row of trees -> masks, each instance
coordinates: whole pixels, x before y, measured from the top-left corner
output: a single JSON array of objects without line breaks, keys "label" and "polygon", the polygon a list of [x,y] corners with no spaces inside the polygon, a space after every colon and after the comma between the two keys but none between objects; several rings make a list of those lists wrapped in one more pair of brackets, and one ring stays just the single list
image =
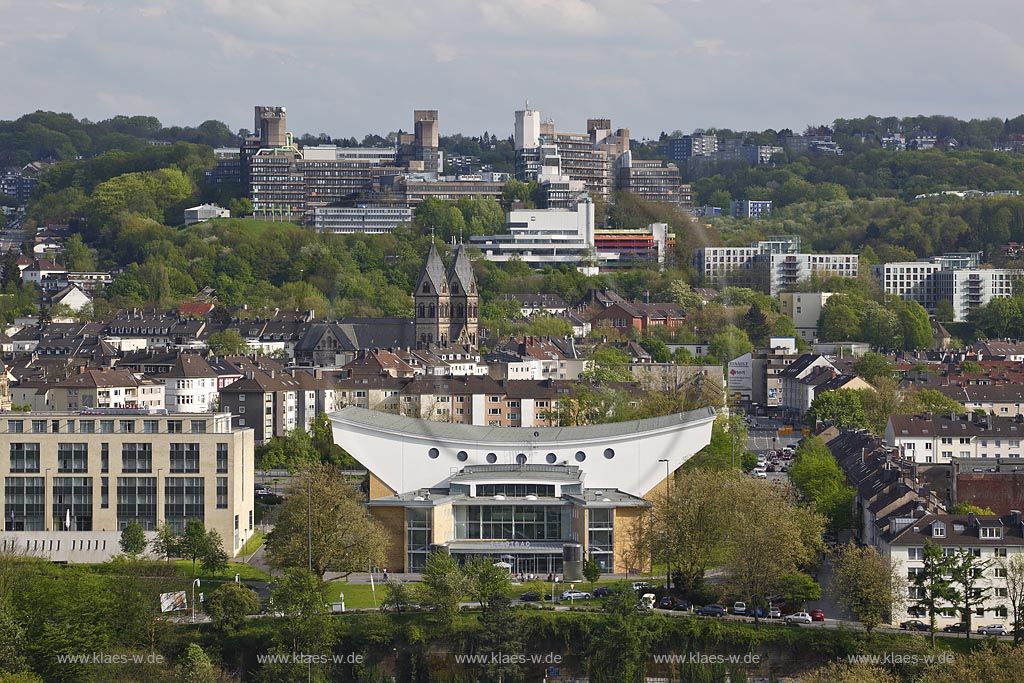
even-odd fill
[{"label": "row of trees", "polygon": [[931,348],[933,336],[927,311],[917,302],[904,300],[898,297],[886,297],[883,302],[867,299],[851,292],[832,295],[822,308],[818,326],[819,338],[823,341],[866,341],[876,348],[895,350],[913,350]]},{"label": "row of trees", "polygon": [[900,389],[896,380],[890,377],[877,377],[869,389],[853,390],[844,389],[819,393],[812,402],[806,416],[814,423],[833,424],[842,428],[869,429],[877,434],[883,434],[890,416],[894,414],[919,414],[925,412],[961,414],[967,411],[963,405],[934,389]]}]

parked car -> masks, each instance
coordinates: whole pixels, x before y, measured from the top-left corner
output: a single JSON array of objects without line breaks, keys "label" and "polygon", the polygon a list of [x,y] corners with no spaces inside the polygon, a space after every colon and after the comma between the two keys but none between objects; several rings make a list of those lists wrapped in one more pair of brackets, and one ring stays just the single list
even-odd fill
[{"label": "parked car", "polygon": [[592,593],[594,597],[606,597],[612,594],[612,590],[610,587],[604,586],[600,586],[595,588]]},{"label": "parked car", "polygon": [[1004,636],[1007,635],[1007,629],[1001,624],[994,624],[983,626],[978,628],[978,633],[984,635]]},{"label": "parked car", "polygon": [[717,604],[712,604],[699,607],[694,610],[695,614],[702,616],[722,617],[726,615],[727,611],[723,605]]},{"label": "parked car", "polygon": [[663,609],[670,610],[674,608],[676,602],[674,598],[670,596],[664,596],[658,603],[658,608]]},{"label": "parked car", "polygon": [[584,600],[589,599],[592,597],[591,593],[571,589],[563,592],[560,597],[561,600]]},{"label": "parked car", "polygon": [[917,619],[912,619],[900,623],[900,629],[912,631],[926,631],[930,630],[929,625]]},{"label": "parked car", "polygon": [[675,611],[692,611],[692,604],[688,601],[683,599],[679,599],[675,601],[673,609]]},{"label": "parked car", "polygon": [[541,597],[540,593],[532,591],[527,591],[520,595],[519,600],[525,602],[537,602],[541,601]]},{"label": "parked car", "polygon": [[738,615],[747,615],[747,607],[745,602],[741,601],[738,601],[733,604],[732,613]]},{"label": "parked car", "polygon": [[633,591],[640,593],[649,591],[655,588],[650,582],[641,581],[631,583]]},{"label": "parked car", "polygon": [[796,612],[796,613],[785,616],[785,622],[788,624],[810,624],[813,620],[811,615],[806,612]]},{"label": "parked car", "polygon": [[810,612],[813,621],[820,621],[825,622],[825,614],[821,609],[815,609]]},{"label": "parked car", "polygon": [[650,610],[654,609],[656,597],[654,593],[644,593],[640,598],[638,604],[638,608],[645,610]]},{"label": "parked car", "polygon": [[777,607],[771,607],[768,609],[767,616],[769,618],[781,618],[781,610]]},{"label": "parked car", "polygon": [[944,627],[943,631],[947,633],[967,633],[968,629],[968,625],[964,622],[957,622],[957,623]]}]

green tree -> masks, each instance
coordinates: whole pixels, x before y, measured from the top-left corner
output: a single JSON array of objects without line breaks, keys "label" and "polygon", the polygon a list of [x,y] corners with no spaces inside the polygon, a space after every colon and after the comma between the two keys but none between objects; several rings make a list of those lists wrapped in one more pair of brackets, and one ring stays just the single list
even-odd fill
[{"label": "green tree", "polygon": [[581,380],[593,382],[619,382],[632,380],[632,375],[629,369],[631,359],[627,352],[609,345],[604,345],[595,349],[588,358],[591,364],[589,368],[581,374]]},{"label": "green tree", "polygon": [[966,515],[972,513],[978,515],[994,515],[995,513],[989,508],[982,508],[968,501],[961,501],[950,507],[948,513],[952,515]]},{"label": "green tree", "polygon": [[956,596],[951,581],[948,577],[951,567],[951,559],[945,555],[942,547],[934,544],[926,539],[922,551],[923,566],[913,578],[914,597],[914,607],[924,610],[928,616],[932,647],[935,648],[936,618]]},{"label": "green tree", "polygon": [[214,575],[225,570],[228,565],[228,555],[223,546],[223,541],[219,532],[213,528],[206,531],[202,552],[200,558],[200,564],[203,571],[210,575]]},{"label": "green tree", "polygon": [[594,584],[599,580],[602,572],[600,565],[596,560],[591,557],[586,560],[583,567],[583,577],[591,584],[591,588],[593,588]]},{"label": "green tree", "polygon": [[62,257],[65,267],[70,271],[87,272],[97,270],[95,253],[85,245],[80,234],[75,233],[66,240]]},{"label": "green tree", "polygon": [[903,350],[909,350],[926,349],[932,347],[932,330],[927,311],[916,301],[903,302],[897,313],[902,332]]},{"label": "green tree", "polygon": [[176,669],[176,678],[183,683],[216,683],[219,677],[211,660],[199,644],[189,643],[181,660]]},{"label": "green tree", "polygon": [[972,619],[975,610],[984,608],[985,603],[990,599],[992,589],[989,581],[984,578],[988,569],[992,567],[993,561],[976,556],[970,548],[958,548],[956,552],[947,558],[951,585],[949,599],[957,608],[963,622],[967,624],[966,636],[970,638]]},{"label": "green tree", "polygon": [[478,555],[465,564],[463,569],[466,579],[466,591],[476,601],[483,605],[494,595],[500,593],[507,593],[511,587],[511,580],[508,568],[495,565],[491,558]]},{"label": "green tree", "polygon": [[775,587],[775,593],[782,597],[787,605],[793,605],[798,604],[802,607],[808,602],[820,599],[822,594],[821,586],[810,576],[801,571],[782,575],[778,580]]},{"label": "green tree", "polygon": [[524,680],[524,667],[517,662],[517,658],[522,652],[522,633],[520,620],[511,606],[510,598],[504,593],[495,593],[487,600],[480,618],[480,628],[476,637],[478,652],[484,654],[496,653],[500,657],[492,657],[484,666],[479,680],[485,683],[515,683]]},{"label": "green tree", "polygon": [[948,397],[937,389],[919,389],[909,394],[905,400],[905,406],[906,412],[917,413],[928,412],[950,414],[963,414],[967,412],[965,406],[957,401]]},{"label": "green tree", "polygon": [[886,622],[904,601],[906,594],[906,580],[897,566],[871,546],[858,546],[850,543],[839,550],[833,560],[833,571],[830,588],[839,603],[847,609],[862,623],[869,634],[879,625]]},{"label": "green tree", "polygon": [[217,587],[205,601],[205,611],[209,614],[214,625],[217,629],[225,633],[230,633],[238,631],[244,626],[247,616],[259,612],[260,602],[255,592],[247,586],[239,583],[229,582]]},{"label": "green tree", "polygon": [[153,551],[159,556],[168,560],[173,557],[182,557],[183,551],[180,537],[169,525],[163,524],[157,530],[156,535],[152,542]]},{"label": "green tree", "polygon": [[812,402],[807,412],[807,417],[816,423],[821,422],[831,423],[840,427],[857,428],[867,427],[867,417],[862,406],[860,393],[854,391],[839,389],[819,393]]},{"label": "green tree", "polygon": [[727,325],[719,333],[714,335],[709,341],[708,348],[709,355],[721,362],[725,363],[753,350],[753,345],[745,331],[733,325]]},{"label": "green tree", "polygon": [[892,377],[895,371],[895,364],[888,356],[873,352],[868,352],[855,360],[851,367],[854,373],[866,381],[873,384],[880,377]]},{"label": "green tree", "polygon": [[183,558],[192,561],[192,575],[196,576],[196,564],[206,553],[208,549],[208,544],[207,531],[204,524],[201,520],[195,518],[187,520],[184,531],[180,538],[180,549]]},{"label": "green tree", "polygon": [[748,335],[750,342],[755,345],[762,345],[766,344],[771,333],[771,325],[767,316],[761,308],[757,301],[754,301],[744,316],[743,325]]},{"label": "green tree", "polygon": [[121,534],[120,541],[120,547],[123,552],[133,556],[136,556],[144,552],[147,544],[145,533],[141,525],[134,520],[126,524]]},{"label": "green tree", "polygon": [[422,582],[418,585],[421,603],[435,607],[434,614],[440,626],[446,630],[451,627],[458,612],[458,604],[465,594],[468,586],[466,576],[461,570],[455,558],[443,550],[436,550],[428,555],[422,574]]},{"label": "green tree", "polygon": [[386,538],[380,526],[370,518],[362,502],[362,496],[355,488],[344,481],[336,467],[318,463],[309,466],[293,478],[279,512],[275,527],[267,536],[267,554],[270,564],[276,568],[303,567],[311,564],[316,577],[322,578],[327,571],[347,574],[383,562]]},{"label": "green tree", "polygon": [[810,436],[803,441],[797,450],[788,472],[793,483],[816,507],[828,520],[829,526],[835,529],[851,527],[856,521],[852,518],[854,490],[846,484],[846,477],[828,448],[818,436]]},{"label": "green tree", "polygon": [[965,360],[960,363],[959,369],[961,373],[968,374],[979,374],[984,373],[984,368],[979,362],[971,360]]},{"label": "green tree", "polygon": [[207,340],[207,345],[211,353],[216,356],[235,356],[246,355],[250,352],[250,348],[245,340],[237,330],[229,328],[220,332],[216,332],[210,335]]},{"label": "green tree", "polygon": [[[256,466],[260,469],[266,470],[273,469],[286,469],[290,472],[295,472],[303,469],[315,463],[323,461],[321,452],[317,449],[313,439],[304,429],[298,428],[280,437],[274,436],[264,444],[256,449]],[[320,445],[325,445],[321,435]]]}]

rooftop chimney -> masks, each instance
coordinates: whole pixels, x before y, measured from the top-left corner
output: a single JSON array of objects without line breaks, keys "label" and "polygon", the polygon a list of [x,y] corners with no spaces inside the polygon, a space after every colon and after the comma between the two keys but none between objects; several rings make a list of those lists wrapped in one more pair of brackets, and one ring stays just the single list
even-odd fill
[{"label": "rooftop chimney", "polygon": [[1009,514],[1011,519],[1011,523],[1014,525],[1019,525],[1021,522],[1021,511],[1017,510],[1010,510]]}]

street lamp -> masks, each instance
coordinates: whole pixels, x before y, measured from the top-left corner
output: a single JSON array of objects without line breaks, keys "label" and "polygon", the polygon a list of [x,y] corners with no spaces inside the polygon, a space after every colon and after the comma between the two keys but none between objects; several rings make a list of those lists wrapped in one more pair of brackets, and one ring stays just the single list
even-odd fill
[{"label": "street lamp", "polygon": [[192,588],[192,623],[195,624],[196,622],[196,610],[195,593],[195,589],[201,585],[199,577],[193,581]]},{"label": "street lamp", "polygon": [[[668,551],[668,545],[667,541],[665,545],[666,553],[666,589],[667,591],[671,590],[671,566],[670,555]],[[658,460],[658,462],[664,462],[666,471],[666,504],[671,491],[669,461],[666,457]]]}]

